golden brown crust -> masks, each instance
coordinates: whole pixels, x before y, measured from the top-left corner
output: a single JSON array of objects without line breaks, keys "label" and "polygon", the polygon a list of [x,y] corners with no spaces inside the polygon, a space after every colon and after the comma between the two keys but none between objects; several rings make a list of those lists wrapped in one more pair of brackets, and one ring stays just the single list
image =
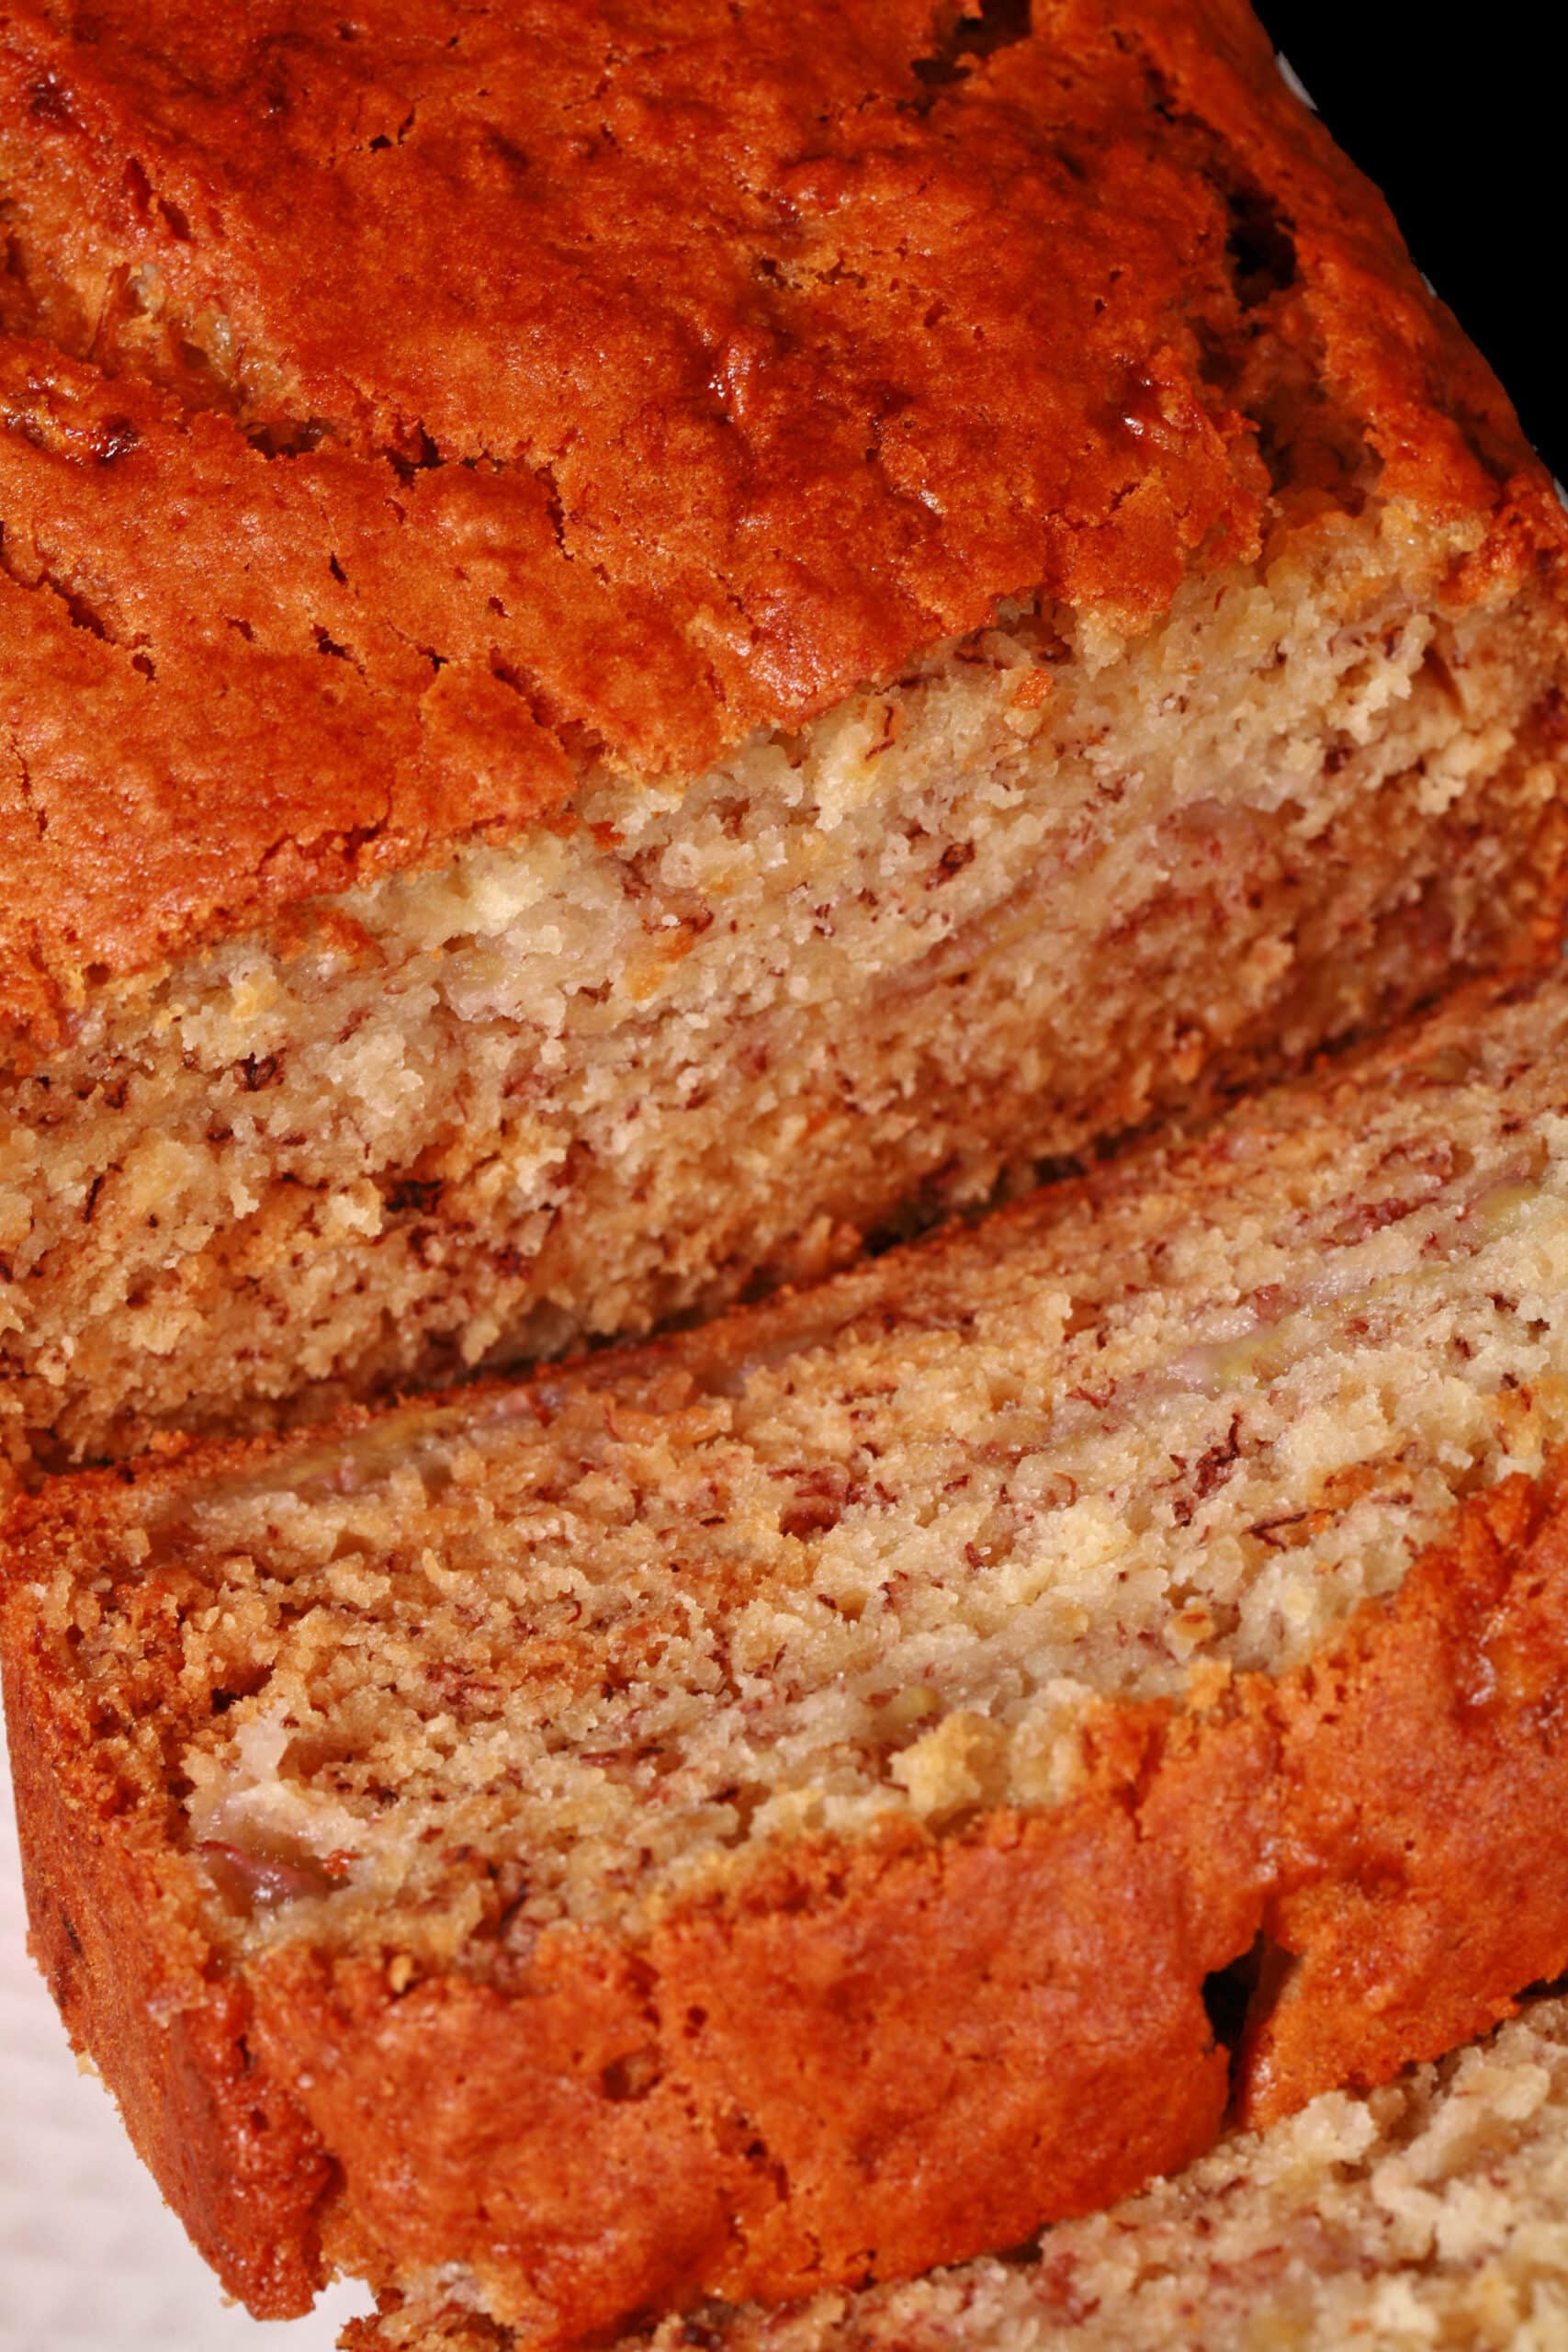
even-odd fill
[{"label": "golden brown crust", "polygon": [[[716,2301],[620,2340],[649,2352],[1410,2352],[1416,2346],[1556,2352],[1568,2327],[1568,2007],[1550,1993],[1522,2003],[1520,2015],[1449,2056],[1363,2096],[1331,2093],[1269,2132],[1227,2132],[1205,2158],[1102,2213],[1052,2226],[1036,2245],[850,2295],[830,2291],[800,2306],[729,2308]],[[340,2340],[344,2352],[497,2352],[518,2339],[475,2312],[438,2279],[383,2299],[377,2318],[352,2324]]]},{"label": "golden brown crust", "polygon": [[[1042,591],[1133,628],[1162,607],[1190,566],[1257,548],[1271,510],[1265,462],[1310,481],[1314,435],[1371,447],[1382,487],[1455,536],[1448,593],[1469,597],[1562,559],[1562,519],[1495,383],[1410,269],[1385,210],[1288,92],[1242,0],[1041,0],[1029,38],[935,29],[928,0],[811,6],[545,8],[478,17],[442,0],[379,0],[347,21],[282,0],[236,10],[31,2],[0,28],[0,167],[11,263],[0,288],[5,769],[0,769],[0,978],[12,1018],[44,1034],[86,987],[297,901],[563,808],[585,757],[644,773],[694,768],[759,725],[793,728],[943,638],[984,625],[1000,596]],[[1289,416],[1265,413],[1294,378]]]},{"label": "golden brown crust", "polygon": [[1359,1616],[1326,1656],[1291,1679],[1280,1694],[1280,1839],[1262,1929],[1290,1960],[1246,2040],[1238,2077],[1240,2120],[1263,2126],[1338,2083],[1364,2088],[1467,2039],[1513,2008],[1507,1996],[1561,1974],[1568,1959],[1568,1862],[1560,1828],[1568,1784],[1568,1530],[1561,1470],[1554,1487],[1515,1480],[1463,1510],[1452,1543],[1428,1556],[1392,1604]]},{"label": "golden brown crust", "polygon": [[[1267,2122],[1335,2082],[1365,2086],[1506,2015],[1518,1991],[1568,1964],[1568,1869],[1558,1827],[1568,1794],[1568,1533],[1562,1477],[1509,1483],[1464,1507],[1452,1538],[1298,1673],[1239,1678],[1205,1712],[1108,1705],[1098,1719],[1085,1793],[1052,1814],[986,1816],[941,1841],[901,1828],[876,1845],[811,1844],[761,1857],[721,1895],[673,1909],[635,1950],[581,1928],[549,1930],[509,1975],[437,1975],[399,1995],[382,1969],[285,1945],[233,1979],[199,1944],[195,1871],[99,1783],[80,1700],[39,1636],[29,1594],[13,1590],[3,1629],[31,1894],[41,1943],[60,1965],[59,1913],[107,1922],[87,1964],[60,1975],[68,2017],[118,2089],[163,2180],[231,2288],[277,2310],[312,2272],[321,2211],[327,2254],[387,2287],[434,2263],[472,2264],[494,2309],[544,2341],[607,2329],[631,2312],[708,2292],[771,2300],[869,2276],[893,2276],[1025,2235],[1045,2218],[1090,2209],[1192,2154],[1220,2126],[1227,2065],[1204,2017],[1205,1979],[1266,1940],[1294,1958],[1266,1966],[1235,2062],[1240,2116]],[[275,2134],[235,2138],[241,2068],[247,2099]],[[247,2178],[231,2177],[239,2145],[252,2149]],[[342,2178],[324,2208],[327,2156]]]},{"label": "golden brown crust", "polygon": [[256,1974],[259,2039],[329,2144],[355,2148],[350,2224],[380,2277],[448,2262],[470,2265],[516,2320],[549,2334],[604,2330],[633,2310],[685,2301],[699,2284],[725,2294],[800,2295],[836,2279],[902,2273],[1029,2232],[1043,2170],[1057,2211],[1083,2211],[1208,2144],[1224,2110],[1227,2068],[1202,2008],[1201,1980],[1247,1934],[1228,1871],[1194,1886],[1177,1850],[1137,1838],[1130,1810],[1102,1797],[1048,1820],[995,1819],[962,1843],[801,1852],[761,1870],[732,1897],[669,1919],[634,1958],[579,1931],[546,1939],[515,1990],[448,1977],[390,1998],[384,1972],[288,1951]]}]

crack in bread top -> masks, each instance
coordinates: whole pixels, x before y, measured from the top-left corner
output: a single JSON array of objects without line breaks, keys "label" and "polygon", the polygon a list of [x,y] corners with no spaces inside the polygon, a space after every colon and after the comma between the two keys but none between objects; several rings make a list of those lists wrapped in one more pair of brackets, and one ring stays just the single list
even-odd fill
[{"label": "crack in bread top", "polygon": [[180,9],[50,0],[9,8],[0,36],[0,637],[6,650],[0,776],[1,969],[20,1018],[48,1022],[93,984],[311,895],[435,857],[457,836],[549,820],[586,765],[686,774],[759,729],[797,729],[862,681],[888,679],[1021,594],[1063,600],[1123,634],[1149,622],[1194,564],[1255,557],[1290,481],[1332,504],[1365,488],[1420,500],[1492,572],[1560,537],[1548,493],[1493,379],[1425,295],[1381,206],[1284,89],[1261,31],[1235,0],[1052,0],[962,14],[908,2],[487,7],[396,0],[319,12],[288,0]]}]

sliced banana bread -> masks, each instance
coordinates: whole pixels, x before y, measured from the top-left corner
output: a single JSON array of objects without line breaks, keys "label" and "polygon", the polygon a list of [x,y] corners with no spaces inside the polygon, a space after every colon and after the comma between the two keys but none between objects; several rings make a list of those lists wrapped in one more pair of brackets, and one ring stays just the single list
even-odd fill
[{"label": "sliced banana bread", "polygon": [[157,1425],[235,1429],[328,1394],[446,1374],[708,1307],[750,1283],[822,1272],[892,1221],[983,1198],[1000,1176],[1273,1065],[1532,944],[1562,900],[1563,514],[1491,376],[1419,282],[1382,208],[1292,95],[1240,0],[1054,0],[934,11],[929,0],[596,1],[477,12],[455,0],[192,8],[163,0],[15,0],[0,32],[0,1438],[24,1464],[134,1450]]},{"label": "sliced banana bread", "polygon": [[1263,2121],[1337,2084],[1372,2084],[1476,2032],[1568,1962],[1568,1539],[1558,1501],[1568,1387],[1568,978],[1471,993],[1390,1046],[1257,1100],[1180,1148],[1152,1145],[1018,1207],[689,1335],[307,1439],[193,1449],[65,1480],[12,1508],[1,1644],[36,1943],[73,2032],[115,2085],[134,2136],[229,2286],[262,2312],[296,2310],[333,2264],[395,2289],[436,2273],[491,2318],[553,2342],[706,2294],[773,2300],[960,2258],[1110,2200],[1201,2152],[1227,2111]]}]

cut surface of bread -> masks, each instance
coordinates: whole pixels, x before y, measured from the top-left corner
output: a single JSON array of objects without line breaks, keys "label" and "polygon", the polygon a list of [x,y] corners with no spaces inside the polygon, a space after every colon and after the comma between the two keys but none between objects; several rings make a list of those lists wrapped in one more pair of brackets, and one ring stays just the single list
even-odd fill
[{"label": "cut surface of bread", "polygon": [[[1232,2133],[1208,2157],[1106,2213],[1055,2226],[1027,2252],[852,2296],[826,2295],[802,2309],[732,2312],[715,2305],[634,2339],[660,2352],[1555,2352],[1568,2337],[1568,2003],[1542,1996],[1480,2042],[1369,2094],[1327,2093],[1263,2134]],[[436,2289],[346,2333],[347,2352],[508,2352],[516,2341]]]},{"label": "cut surface of bread", "polygon": [[1419,283],[1382,209],[1284,86],[1262,33],[1235,0],[1039,0],[1030,29],[886,0],[754,8],[553,6],[480,17],[449,0],[375,0],[347,28],[294,0],[229,9],[22,1],[0,41],[0,1441],[23,1466],[133,1452],[160,1426],[230,1430],[705,1311],[748,1288],[827,1271],[868,1235],[983,1199],[1002,1178],[1272,1069],[1540,941],[1563,897],[1563,514],[1487,371]]},{"label": "cut surface of bread", "polygon": [[115,2085],[134,2135],[226,2282],[261,2312],[294,2309],[333,2264],[392,2290],[437,2273],[490,2319],[557,2342],[706,2295],[777,2300],[953,2261],[1110,2200],[1201,2152],[1226,2114],[1265,2122],[1334,2085],[1373,2084],[1477,2032],[1568,1961],[1568,1869],[1557,1826],[1568,1792],[1568,1544],[1561,1501],[1568,1361],[1568,978],[1470,991],[1400,1037],[1019,1206],[681,1338],[282,1442],[180,1450],[132,1471],[84,1474],[12,1509],[2,1640],[36,1946],[73,2029]]}]

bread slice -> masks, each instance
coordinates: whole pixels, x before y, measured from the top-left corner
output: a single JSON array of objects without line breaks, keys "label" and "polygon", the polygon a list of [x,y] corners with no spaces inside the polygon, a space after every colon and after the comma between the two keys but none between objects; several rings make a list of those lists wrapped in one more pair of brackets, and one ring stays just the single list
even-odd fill
[{"label": "bread slice", "polygon": [[290,1411],[302,1389],[365,1393],[709,1308],[750,1285],[826,1271],[869,1232],[985,1197],[1002,1175],[1293,1059],[1551,929],[1563,898],[1564,515],[1491,376],[1420,284],[1382,208],[1292,95],[1239,0],[1055,0],[962,12],[908,0],[460,7],[218,10],[106,0],[86,16],[17,0],[0,47],[0,1421],[24,1464],[133,1451],[160,1425],[231,1429]]},{"label": "bread slice", "polygon": [[[1484,2041],[1369,2095],[1328,2093],[1263,2135],[1234,2134],[1192,2167],[1105,2214],[1055,2227],[1028,2253],[987,2260],[903,2286],[821,2298],[797,2311],[732,2312],[716,2305],[634,2340],[652,2352],[1554,2352],[1568,2337],[1568,2005],[1559,1996],[1535,1999]],[[435,2289],[427,2300],[348,2328],[348,2352],[512,2352],[513,2339]]]},{"label": "bread slice", "polygon": [[1024,1204],[686,1336],[308,1438],[172,1451],[138,1469],[82,1474],[12,1508],[1,1644],[35,1943],[72,2030],[116,2088],[134,2137],[228,2287],[262,2313],[296,2311],[333,2265],[399,2289],[435,2276],[494,2322],[554,2343],[706,2295],[773,2301],[959,2259],[1112,2199],[1201,2153],[1227,2113],[1261,2123],[1337,2085],[1377,2083],[1480,2030],[1568,1962],[1568,1542],[1561,1502],[1568,1373],[1568,976],[1462,999],[1388,1046],[1258,1100],[1180,1148],[1151,1145]]}]

